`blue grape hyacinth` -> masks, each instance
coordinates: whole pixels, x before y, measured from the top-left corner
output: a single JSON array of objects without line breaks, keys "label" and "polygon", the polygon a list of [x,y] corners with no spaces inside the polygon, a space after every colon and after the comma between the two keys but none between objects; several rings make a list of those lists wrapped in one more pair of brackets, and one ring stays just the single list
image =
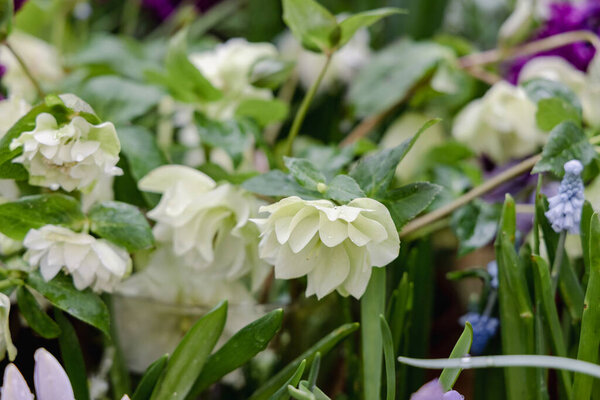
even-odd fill
[{"label": "blue grape hyacinth", "polygon": [[471,348],[471,355],[478,355],[482,354],[490,339],[495,336],[496,333],[499,326],[499,319],[473,312],[469,312],[460,318],[460,322],[464,325],[467,321],[471,323],[473,330],[473,340]]},{"label": "blue grape hyacinth", "polygon": [[582,209],[584,202],[584,186],[581,177],[583,166],[579,160],[571,160],[564,164],[565,175],[561,182],[559,189],[558,194],[549,199],[549,209],[545,214],[551,224],[553,229],[558,233],[562,231],[567,231],[578,235]]}]

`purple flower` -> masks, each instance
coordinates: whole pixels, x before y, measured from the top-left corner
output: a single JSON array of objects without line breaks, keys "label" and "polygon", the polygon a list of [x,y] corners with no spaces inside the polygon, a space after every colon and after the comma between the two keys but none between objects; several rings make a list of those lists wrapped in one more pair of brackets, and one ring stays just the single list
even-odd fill
[{"label": "purple flower", "polygon": [[[561,2],[556,2],[549,5],[549,16],[547,20],[537,32],[532,39],[540,39],[567,32],[579,30],[587,30],[600,35],[600,1],[596,0],[589,0],[581,3]],[[594,56],[595,52],[594,46],[586,42],[577,42],[565,46],[531,56],[517,59],[510,64],[506,72],[506,79],[513,83],[517,83],[519,73],[525,64],[531,59],[538,56],[546,56],[550,55],[559,56],[563,58],[582,71],[586,71],[589,64]]]},{"label": "purple flower", "polygon": [[[181,0],[143,0],[142,2],[143,6],[153,12],[160,20],[164,20],[168,18],[176,9],[181,2]],[[198,0],[194,2],[197,9],[201,11],[206,11],[211,7],[219,2],[221,0]]]},{"label": "purple flower", "polygon": [[411,396],[410,400],[462,400],[465,398],[461,394],[454,390],[449,391],[444,393],[443,389],[438,379],[434,379],[424,385],[415,393]]},{"label": "purple flower", "polygon": [[14,11],[16,12],[25,4],[27,0],[14,0]]},{"label": "purple flower", "polygon": [[579,160],[571,160],[564,164],[565,174],[561,183],[557,194],[549,199],[549,209],[545,214],[552,225],[552,228],[558,233],[564,230],[577,234],[579,233],[579,228],[581,217],[582,208],[584,203],[584,186],[581,177],[581,173],[583,170],[583,166]]}]

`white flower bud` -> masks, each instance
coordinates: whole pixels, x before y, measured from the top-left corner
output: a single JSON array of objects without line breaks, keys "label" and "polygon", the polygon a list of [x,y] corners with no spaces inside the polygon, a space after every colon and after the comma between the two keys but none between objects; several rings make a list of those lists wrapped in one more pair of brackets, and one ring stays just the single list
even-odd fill
[{"label": "white flower bud", "polygon": [[186,266],[205,270],[210,269],[215,274],[232,280],[251,273],[254,287],[262,283],[267,271],[267,266],[257,255],[258,238],[259,232],[255,225],[249,222],[249,218],[256,215],[258,207],[256,199],[248,193],[230,184],[217,185],[212,179],[199,171],[185,166],[169,165],[155,169],[139,181],[139,189],[146,191],[162,193],[161,202],[146,215],[158,222],[153,229],[156,241],[170,244],[175,255],[182,258]]},{"label": "white flower bud", "polygon": [[351,295],[360,299],[365,290],[371,275],[371,267],[383,267],[395,259],[399,252],[399,237],[389,212],[385,206],[373,199],[361,198],[353,200],[347,205],[337,206],[329,200],[307,201],[293,195],[272,205],[261,207],[260,211],[270,213],[269,217],[254,220],[262,230],[259,253],[262,258],[275,265],[275,277],[279,279],[292,279],[307,275],[308,282],[306,296],[314,294],[321,298],[335,290],[344,296]]},{"label": "white flower bud", "polygon": [[66,228],[52,225],[47,225],[39,229],[33,229],[28,232],[23,243],[27,250],[23,258],[33,266],[39,266],[42,277],[47,281],[51,280],[62,270],[73,276],[74,286],[80,290],[90,287],[97,292],[112,292],[115,287],[131,269],[131,260],[129,254],[123,249],[103,239],[98,239],[86,233],[76,233]]},{"label": "white flower bud", "polygon": [[33,185],[48,187],[54,191],[61,187],[68,192],[76,189],[87,189],[102,177],[122,174],[122,170],[116,166],[119,159],[120,144],[113,124],[109,122],[97,125],[93,125],[80,116],[76,116],[67,124],[59,126],[53,115],[46,113],[41,113],[36,118],[36,125],[33,131],[24,132],[10,143],[10,150],[23,147],[23,153],[12,161],[23,164],[30,174],[29,183]]},{"label": "white flower bud", "polygon": [[[3,359],[5,354],[8,352],[9,360],[12,361],[16,358],[17,350],[12,341],[9,324],[9,318],[11,302],[8,296],[0,292],[0,359]],[[4,399],[4,396],[1,398]]]},{"label": "white flower bud", "polygon": [[492,86],[482,98],[473,101],[463,108],[455,118],[452,132],[456,139],[467,144],[478,153],[484,153],[497,163],[502,164],[512,159],[523,157],[536,152],[540,146],[544,144],[548,136],[538,128],[535,120],[536,106],[528,97],[523,88],[514,86],[506,82],[502,81]]}]

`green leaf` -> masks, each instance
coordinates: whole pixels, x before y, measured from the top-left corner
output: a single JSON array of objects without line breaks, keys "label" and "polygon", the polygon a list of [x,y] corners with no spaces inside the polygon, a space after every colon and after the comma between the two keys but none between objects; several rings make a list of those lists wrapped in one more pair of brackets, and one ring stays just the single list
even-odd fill
[{"label": "green leaf", "polygon": [[442,190],[441,186],[427,182],[415,182],[389,191],[383,202],[388,208],[393,219],[397,229],[399,230],[407,223],[418,215],[428,207]]},{"label": "green leaf", "polygon": [[[590,243],[590,268],[588,285],[585,295],[577,359],[590,362],[595,364],[598,363],[600,344],[600,313],[600,304],[597,299],[600,298],[600,248],[596,245],[600,240],[600,221],[598,214],[594,214],[591,221],[589,237]],[[589,399],[591,395],[594,382],[593,378],[578,372],[575,376],[573,386],[573,399]]]},{"label": "green leaf", "polygon": [[277,58],[267,57],[256,61],[251,68],[249,76],[249,81],[254,87],[267,88],[274,90],[287,80],[294,67],[294,63],[292,62]]},{"label": "green leaf", "polygon": [[537,103],[542,99],[558,98],[563,100],[577,110],[580,116],[582,111],[582,107],[579,99],[576,93],[575,93],[565,85],[559,82],[541,78],[538,78],[527,81],[522,85],[530,99]]},{"label": "green leaf", "polygon": [[302,186],[292,177],[278,170],[273,170],[264,174],[253,177],[243,182],[242,187],[251,192],[266,196],[286,197],[291,196],[298,196],[304,199],[310,200],[323,197],[317,192],[306,188]]},{"label": "green leaf", "polygon": [[80,208],[79,202],[73,198],[69,196],[61,194],[43,194],[23,197],[16,201],[0,204],[0,232],[9,237],[15,240],[23,240],[27,233],[31,229],[36,229],[49,224],[65,226],[76,230],[84,223],[85,217]]},{"label": "green leaf", "polygon": [[305,159],[286,157],[284,157],[284,161],[291,174],[299,184],[308,189],[316,191],[319,183],[324,183],[326,180],[325,176],[309,161]]},{"label": "green leaf", "polygon": [[[473,329],[470,323],[467,320],[463,332],[459,338],[452,351],[449,358],[460,358],[468,354],[469,354],[473,339]],[[461,372],[461,368],[445,368],[440,375],[439,380],[444,392],[451,390]]]},{"label": "green leaf", "polygon": [[227,302],[222,302],[214,308],[196,322],[186,334],[175,350],[169,361],[165,371],[152,393],[151,400],[182,400],[186,397],[202,370],[212,350],[216,344],[223,330],[227,313]]},{"label": "green leaf", "polygon": [[412,308],[412,299],[413,283],[409,281],[408,274],[406,271],[402,276],[397,288],[393,292],[388,307],[388,319],[390,322],[390,328],[392,333],[394,348],[394,354],[397,353],[404,333],[408,316]]},{"label": "green leaf", "polygon": [[493,204],[480,200],[472,202],[453,213],[451,221],[451,225],[454,232],[459,240],[459,246],[458,255],[462,256],[467,254],[490,243],[494,238],[496,234],[498,220],[502,207],[498,204]]},{"label": "green leaf", "polygon": [[150,131],[143,127],[139,126],[126,126],[118,127],[117,132],[121,146],[121,153],[125,155],[128,164],[131,172],[136,181],[140,179],[152,170],[166,163],[166,159],[158,147],[154,136]]},{"label": "green leaf", "polygon": [[283,121],[287,117],[289,110],[288,104],[278,99],[272,99],[268,100],[255,98],[242,100],[236,109],[235,115],[241,117],[248,117],[253,119],[261,126],[265,126],[271,123]]},{"label": "green leaf", "polygon": [[351,84],[348,95],[350,103],[359,117],[365,117],[383,112],[406,98],[413,87],[431,74],[442,60],[454,58],[452,52],[447,48],[432,42],[415,42],[408,40],[402,40],[392,44],[376,54],[366,66],[362,68],[358,75]]},{"label": "green leaf", "polygon": [[287,400],[289,397],[288,391],[288,387],[295,387],[299,382],[304,372],[306,365],[306,360],[302,360],[298,367],[294,373],[268,400]]},{"label": "green leaf", "polygon": [[31,292],[25,286],[20,286],[17,290],[17,301],[21,315],[25,318],[30,327],[41,336],[47,339],[52,339],[57,337],[61,334],[61,330],[54,320],[51,319],[41,307]]},{"label": "green leaf", "polygon": [[320,368],[321,360],[321,355],[320,353],[316,353],[311,366],[309,373],[309,377],[307,383],[307,388],[311,391],[315,388]]},{"label": "green leaf", "polygon": [[106,75],[93,78],[86,82],[80,91],[81,97],[86,99],[102,119],[110,121],[117,125],[129,123],[136,118],[146,113],[152,108],[156,106],[165,95],[162,91],[153,86],[146,85],[127,79],[112,75]]},{"label": "green leaf", "polygon": [[13,179],[17,181],[23,181],[29,179],[29,173],[22,165],[18,163],[14,163],[11,161],[5,161],[0,167],[0,179]]},{"label": "green leaf", "polygon": [[585,274],[582,280],[586,284],[589,277],[591,264],[590,255],[590,228],[592,219],[594,212],[593,207],[590,202],[586,200],[584,203],[582,210],[580,226],[580,238],[585,270]]},{"label": "green leaf", "polygon": [[575,159],[581,161],[583,165],[587,165],[597,156],[593,146],[589,143],[588,139],[583,130],[571,121],[567,121],[559,124],[550,132],[550,136],[548,142],[544,147],[541,160],[535,166],[531,172],[534,173],[549,171],[560,177],[564,175],[564,164],[568,161]]},{"label": "green leaf", "polygon": [[280,328],[282,323],[283,313],[283,309],[276,309],[241,329],[218,350],[209,357],[201,373],[186,398],[188,400],[196,399],[204,390],[230,372],[245,364],[257,354],[266,348],[268,344]]},{"label": "green leaf", "polygon": [[109,324],[110,326],[110,318],[108,309],[100,297],[88,289],[81,291],[74,287],[71,278],[61,273],[51,280],[46,282],[38,271],[34,271],[29,274],[26,280],[26,284],[41,294],[56,307],[85,322],[99,329],[108,336],[110,335]]},{"label": "green leaf", "polygon": [[386,400],[395,400],[396,382],[395,375],[395,354],[392,336],[390,329],[384,316],[380,314],[380,324],[382,335],[386,374],[386,383],[387,391]]},{"label": "green leaf", "polygon": [[213,147],[217,147],[226,151],[233,161],[234,167],[239,166],[244,154],[253,143],[258,126],[247,119],[228,120],[223,122],[210,120],[198,114],[195,119],[198,132],[203,142]]},{"label": "green leaf", "polygon": [[152,392],[161,375],[165,369],[168,362],[168,355],[164,355],[152,363],[145,371],[130,400],[149,400]]},{"label": "green leaf", "polygon": [[[553,352],[558,356],[564,357],[568,356],[566,345],[564,339],[561,325],[553,293],[550,275],[550,268],[546,261],[538,255],[532,255],[532,259],[534,266],[534,278],[536,286],[538,289],[538,299],[541,303],[546,321],[549,328]],[[562,381],[564,390],[567,392],[567,398],[572,399],[571,375],[566,371],[561,371],[559,376]]]},{"label": "green leaf", "polygon": [[556,98],[541,99],[538,103],[538,108],[536,114],[536,121],[538,126],[543,130],[549,132],[557,125],[565,121],[570,121],[579,126],[581,125],[581,112],[579,111],[569,103],[562,99],[554,97]]},{"label": "green leaf", "polygon": [[284,385],[299,367],[302,361],[306,360],[307,365],[311,365],[316,353],[326,354],[339,342],[358,329],[359,323],[349,323],[341,326],[330,333],[304,352],[276,374],[272,377],[261,387],[253,393],[249,400],[265,400],[270,399],[275,392]]},{"label": "green leaf", "polygon": [[328,183],[325,195],[328,198],[338,202],[345,203],[357,198],[367,197],[355,180],[350,176],[342,174],[336,176]]},{"label": "green leaf", "polygon": [[385,197],[386,192],[394,176],[396,168],[422,134],[426,130],[441,120],[433,119],[425,123],[412,138],[408,139],[399,145],[390,149],[386,149],[361,159],[350,172],[350,176],[355,179],[360,186],[369,197]]},{"label": "green leaf", "polygon": [[200,166],[196,168],[210,177],[217,182],[224,181],[239,185],[251,178],[259,175],[259,173],[255,171],[234,173],[227,172],[221,165],[210,162],[205,162]]},{"label": "green leaf", "polygon": [[359,29],[369,27],[383,18],[392,15],[405,13],[405,11],[396,8],[386,7],[362,12],[352,15],[340,22],[339,24],[341,31],[341,36],[338,47],[344,46],[354,35]]},{"label": "green leaf", "polygon": [[364,394],[363,398],[368,399],[373,399],[380,398],[381,384],[383,349],[383,342],[380,323],[379,316],[385,312],[386,286],[386,272],[384,268],[374,268],[366,290],[360,301],[361,319],[361,335],[363,374],[363,384]]},{"label": "green leaf", "polygon": [[302,44],[308,50],[327,53],[334,49],[338,44],[340,39],[341,31],[336,19],[329,11],[314,0],[282,0],[283,12],[283,20],[290,29],[292,33]]},{"label": "green leaf", "polygon": [[60,310],[55,309],[55,318],[61,330],[61,334],[58,338],[59,342],[63,366],[68,376],[72,386],[75,398],[79,400],[89,400],[90,396],[88,387],[86,370],[83,356],[78,338],[72,325]]},{"label": "green leaf", "polygon": [[89,212],[89,219],[91,223],[91,231],[100,236],[126,249],[131,252],[152,247],[154,243],[154,238],[149,223],[138,208],[129,204],[115,201],[107,201],[94,205]]}]

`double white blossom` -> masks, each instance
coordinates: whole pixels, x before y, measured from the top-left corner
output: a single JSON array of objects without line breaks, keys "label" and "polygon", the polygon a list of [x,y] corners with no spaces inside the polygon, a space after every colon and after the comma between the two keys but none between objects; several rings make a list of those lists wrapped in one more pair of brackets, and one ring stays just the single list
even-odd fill
[{"label": "double white blossom", "polygon": [[275,277],[279,279],[292,279],[307,275],[307,297],[314,294],[321,298],[335,290],[344,296],[351,295],[359,299],[364,292],[370,278],[372,267],[383,267],[395,259],[399,252],[399,237],[389,212],[385,206],[375,200],[367,198],[354,199],[346,205],[338,206],[328,200],[320,200],[308,201],[292,196],[271,205],[261,207],[260,211],[269,213],[268,218],[254,219],[262,231],[259,252],[261,257],[275,266]]},{"label": "double white blossom", "polygon": [[538,128],[535,120],[536,106],[528,97],[524,89],[502,81],[493,85],[483,97],[473,101],[463,108],[455,118],[452,133],[456,139],[467,144],[478,153],[484,153],[497,163],[502,164],[509,160],[526,156],[537,151],[539,147],[545,143],[548,135]]},{"label": "double white blossom", "polygon": [[257,201],[253,196],[239,188],[227,183],[218,185],[209,177],[201,172],[185,166],[169,165],[157,168],[139,181],[139,188],[145,191],[161,193],[162,197],[157,207],[148,212],[148,216],[157,222],[153,230],[157,241],[170,244],[176,256],[181,257],[186,266],[204,270],[210,269],[214,274],[233,280],[251,273],[254,287],[259,285],[266,274],[267,266],[258,256],[257,252],[259,231],[248,219],[256,215],[258,207]]},{"label": "double white blossom", "polygon": [[33,229],[28,232],[24,240],[24,246],[28,249],[23,258],[33,266],[39,266],[42,277],[47,281],[51,280],[62,270],[73,276],[74,286],[80,290],[90,287],[97,292],[112,292],[114,288],[131,269],[131,260],[129,254],[123,249],[104,239],[98,239],[86,233],[77,233],[63,227],[51,225],[47,225],[39,229]]},{"label": "double white blossom", "polygon": [[261,58],[277,57],[277,49],[271,43],[251,43],[241,38],[234,38],[216,46],[214,50],[191,54],[189,59],[213,85],[223,92],[223,99],[202,105],[202,110],[210,117],[214,119],[225,120],[233,117],[238,106],[243,100],[255,98],[267,100],[273,97],[271,90],[254,87],[249,79],[252,66]]},{"label": "double white blossom", "polygon": [[36,118],[36,124],[33,131],[24,132],[10,143],[11,151],[22,147],[23,153],[12,161],[23,164],[30,174],[29,183],[33,185],[48,187],[54,191],[61,187],[68,192],[76,189],[89,189],[102,177],[122,174],[122,170],[116,166],[119,159],[120,145],[114,125],[108,122],[97,125],[93,125],[82,117],[76,116],[67,124],[59,126],[53,115],[46,113],[41,113]]},{"label": "double white blossom", "polygon": [[[39,348],[34,355],[35,364],[34,371],[34,382],[36,394],[38,400],[75,400],[74,393],[68,376],[58,361],[53,355],[43,348]],[[33,400],[34,396],[31,392],[25,380],[18,369],[14,364],[10,364],[4,369],[3,385],[1,390],[2,396],[2,400]],[[130,400],[126,394],[121,400]]]}]

